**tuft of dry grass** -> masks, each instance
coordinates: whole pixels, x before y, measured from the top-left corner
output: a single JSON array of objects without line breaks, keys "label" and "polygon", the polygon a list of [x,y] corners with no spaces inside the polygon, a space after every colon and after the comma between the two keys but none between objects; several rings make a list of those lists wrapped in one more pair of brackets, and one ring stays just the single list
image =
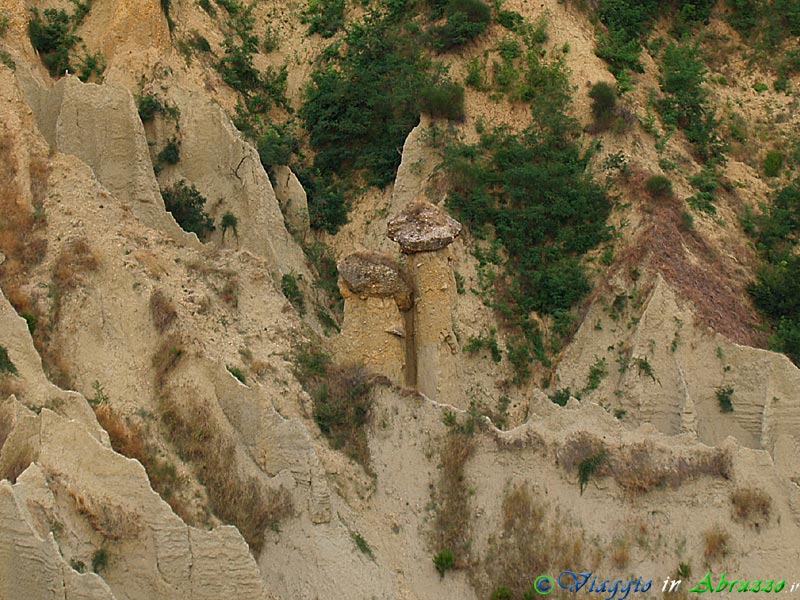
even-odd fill
[{"label": "tuft of dry grass", "polygon": [[130,458],[134,458],[143,462],[144,453],[144,444],[142,432],[139,427],[126,424],[122,418],[114,412],[108,404],[100,404],[94,407],[94,411],[99,423],[108,434],[113,449],[119,453]]},{"label": "tuft of dry grass", "polygon": [[627,537],[618,537],[613,540],[611,544],[610,554],[611,562],[616,568],[621,570],[627,567],[630,561],[630,543]]},{"label": "tuft of dry grass", "polygon": [[755,488],[750,487],[736,489],[730,496],[733,509],[733,516],[735,520],[750,524],[756,527],[769,522],[772,503],[771,497],[761,490]]},{"label": "tuft of dry grass", "polygon": [[182,458],[193,465],[199,480],[206,488],[211,510],[223,521],[237,527],[256,556],[260,553],[264,540],[264,533],[267,528],[277,528],[280,521],[294,514],[290,493],[283,489],[273,490],[262,484],[257,478],[243,475],[239,466],[234,442],[228,438],[215,423],[208,407],[201,404],[190,407],[181,406],[166,394],[161,399],[161,419],[169,434],[169,438]]},{"label": "tuft of dry grass", "polygon": [[503,587],[510,589],[514,598],[526,597],[537,575],[541,573],[571,569],[576,565],[583,564],[586,547],[582,530],[572,526],[561,512],[552,508],[525,485],[508,486],[504,493],[501,512],[502,526],[499,535],[490,538],[488,551],[482,566],[483,576],[478,578],[478,586],[484,593],[480,597],[488,597],[491,590]]},{"label": "tuft of dry grass", "polygon": [[79,238],[69,242],[64,246],[54,262],[52,269],[52,280],[58,291],[62,293],[76,288],[84,283],[84,275],[89,272],[96,272],[99,267],[99,261],[85,238]]},{"label": "tuft of dry grass", "polygon": [[12,451],[16,450],[13,454],[12,458],[6,461],[5,467],[0,472],[0,479],[8,479],[13,485],[21,473],[30,465],[33,459],[33,452],[28,444],[22,444],[16,449],[12,448]]},{"label": "tuft of dry grass", "polygon": [[108,434],[113,449],[124,456],[138,460],[144,467],[152,487],[172,508],[175,513],[188,523],[194,522],[194,518],[182,500],[179,493],[182,484],[174,466],[166,460],[160,458],[157,448],[145,441],[144,431],[139,425],[127,423],[108,404],[102,403],[93,407],[98,421]]},{"label": "tuft of dry grass", "polygon": [[152,321],[158,332],[163,334],[174,322],[177,317],[177,313],[170,299],[160,290],[157,289],[152,292],[149,303],[149,308]]},{"label": "tuft of dry grass", "polygon": [[163,392],[166,385],[169,374],[176,368],[184,354],[184,350],[182,341],[180,337],[176,335],[172,335],[162,341],[152,358],[151,363],[155,370],[155,390],[157,395]]},{"label": "tuft of dry grass", "polygon": [[470,533],[470,521],[469,492],[464,470],[466,464],[474,450],[474,439],[469,434],[451,431],[444,440],[440,452],[440,477],[435,496],[436,511],[433,526],[433,539],[436,551],[449,549],[455,557],[455,568],[465,568],[469,561]]},{"label": "tuft of dry grass", "polygon": [[138,515],[126,511],[123,507],[113,503],[107,498],[99,499],[89,495],[85,495],[73,489],[66,489],[72,499],[79,514],[85,517],[92,528],[107,540],[117,540],[134,538],[141,530],[141,520]]},{"label": "tuft of dry grass", "polygon": [[559,464],[569,472],[578,470],[581,464],[595,456],[605,453],[605,458],[592,473],[593,477],[611,476],[622,489],[633,495],[649,492],[654,489],[668,487],[677,488],[687,481],[705,476],[729,479],[731,474],[731,457],[724,449],[716,448],[698,450],[687,456],[676,454],[669,448],[657,446],[651,441],[639,442],[616,448],[607,448],[600,439],[587,432],[578,432],[566,441],[556,452]]},{"label": "tuft of dry grass", "polygon": [[707,561],[712,561],[727,556],[730,550],[730,535],[718,524],[708,529],[703,533],[704,551],[704,556]]}]

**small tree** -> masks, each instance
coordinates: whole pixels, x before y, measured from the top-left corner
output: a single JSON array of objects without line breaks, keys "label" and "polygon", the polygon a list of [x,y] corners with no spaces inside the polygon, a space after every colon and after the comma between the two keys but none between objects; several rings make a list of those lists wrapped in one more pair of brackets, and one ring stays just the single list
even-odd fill
[{"label": "small tree", "polygon": [[171,187],[165,188],[162,193],[166,210],[172,214],[176,221],[185,231],[194,233],[202,239],[215,229],[212,218],[203,210],[206,200],[192,184],[187,185],[185,181],[181,180]]},{"label": "small tree", "polygon": [[237,228],[238,224],[238,218],[230,211],[226,211],[222,217],[221,223],[222,239],[224,244],[225,235],[228,229],[231,229],[238,243],[238,232]]},{"label": "small tree", "polygon": [[595,126],[598,131],[608,129],[612,124],[615,118],[616,98],[616,94],[612,86],[605,82],[598,82],[592,86],[589,92],[589,96],[592,101],[591,108],[595,122]]}]

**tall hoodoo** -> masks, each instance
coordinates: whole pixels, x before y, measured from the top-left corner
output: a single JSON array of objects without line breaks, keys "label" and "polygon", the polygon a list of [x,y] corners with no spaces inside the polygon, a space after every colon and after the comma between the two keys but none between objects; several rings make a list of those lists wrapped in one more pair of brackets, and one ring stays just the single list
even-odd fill
[{"label": "tall hoodoo", "polygon": [[413,309],[414,327],[413,351],[416,368],[416,388],[430,398],[458,405],[462,394],[457,373],[456,353],[460,350],[452,326],[452,310],[455,303],[455,281],[452,266],[452,255],[449,246],[461,232],[462,226],[437,206],[424,201],[409,205],[387,223],[387,237],[399,244],[402,254],[412,255],[408,270],[414,286],[415,298]]}]

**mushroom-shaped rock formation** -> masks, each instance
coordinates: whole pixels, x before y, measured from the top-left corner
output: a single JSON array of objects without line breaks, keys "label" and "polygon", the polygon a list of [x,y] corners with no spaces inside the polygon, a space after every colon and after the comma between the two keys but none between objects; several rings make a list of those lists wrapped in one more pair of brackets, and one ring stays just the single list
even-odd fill
[{"label": "mushroom-shaped rock formation", "polygon": [[337,266],[341,277],[352,293],[365,297],[393,297],[401,310],[408,310],[411,306],[411,288],[399,265],[390,258],[376,253],[366,252],[358,252],[348,256],[340,261]]},{"label": "mushroom-shaped rock formation", "polygon": [[372,370],[397,383],[405,383],[406,353],[407,339],[410,335],[411,319],[409,314],[400,312],[409,310],[412,305],[411,287],[398,264],[389,257],[369,252],[359,252],[347,256],[338,263],[340,277],[339,286],[345,302],[341,341],[343,353],[354,358]]},{"label": "mushroom-shaped rock formation", "polygon": [[404,254],[409,254],[439,250],[451,244],[460,233],[463,226],[437,206],[425,201],[420,201],[410,205],[390,220],[387,225],[387,235],[391,240],[400,244],[401,250]]},{"label": "mushroom-shaped rock formation", "polygon": [[459,349],[453,326],[453,308],[455,304],[455,281],[452,266],[452,253],[449,246],[460,233],[462,226],[439,207],[421,200],[407,207],[388,222],[387,236],[399,244],[403,253],[415,255],[409,261],[408,271],[414,287],[413,320],[413,338],[409,344],[413,350],[409,352],[406,375],[420,392],[435,400],[441,400],[458,406],[462,404],[464,394],[461,388],[457,356]]}]

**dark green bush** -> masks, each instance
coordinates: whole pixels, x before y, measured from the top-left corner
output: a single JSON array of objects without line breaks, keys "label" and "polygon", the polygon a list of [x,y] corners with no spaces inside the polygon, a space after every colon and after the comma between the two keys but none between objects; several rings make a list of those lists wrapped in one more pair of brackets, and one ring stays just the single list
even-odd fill
[{"label": "dark green bush", "polygon": [[734,390],[732,386],[722,386],[717,388],[715,394],[719,404],[721,412],[733,412],[732,397]]},{"label": "dark green bush", "polygon": [[172,214],[176,221],[185,231],[197,234],[198,238],[202,239],[215,229],[212,218],[204,210],[206,200],[192,184],[186,185],[185,181],[181,180],[171,187],[165,188],[162,193],[166,210]]},{"label": "dark green bush", "polygon": [[783,166],[784,156],[780,151],[769,151],[766,156],[763,162],[763,168],[764,174],[768,177],[775,177],[779,175]]},{"label": "dark green bush", "polygon": [[445,549],[436,553],[433,558],[434,565],[441,578],[449,570],[454,568],[455,564],[455,560],[453,552],[449,549]]},{"label": "dark green bush", "polygon": [[489,350],[490,353],[494,362],[499,363],[502,359],[502,353],[499,347],[496,336],[496,328],[490,327],[488,336],[470,337],[468,341],[464,346],[464,351],[471,353],[480,351],[484,349]]},{"label": "dark green bush", "polygon": [[166,163],[172,165],[174,165],[178,163],[180,159],[180,147],[175,139],[171,139],[159,153],[157,156],[157,164]]},{"label": "dark green bush", "polygon": [[519,13],[515,11],[503,10],[499,10],[496,17],[497,22],[504,27],[510,30],[515,31],[519,29],[524,23],[524,17]]},{"label": "dark green bush", "polygon": [[562,112],[567,106],[555,102],[550,113],[535,111],[536,125],[518,134],[500,128],[484,134],[478,144],[450,144],[446,146],[443,166],[451,181],[447,204],[472,231],[476,237],[490,240],[505,251],[508,260],[499,259],[496,251],[475,253],[479,260],[479,277],[489,261],[500,266],[500,271],[486,282],[491,306],[499,310],[517,333],[507,340],[507,356],[514,369],[516,382],[529,376],[531,361],[547,362],[541,331],[529,317],[531,312],[554,315],[569,311],[591,288],[580,262],[581,256],[609,237],[605,222],[611,206],[603,189],[593,182],[587,170],[589,156],[572,140],[578,126]]},{"label": "dark green bush", "polygon": [[303,11],[301,18],[301,22],[309,24],[308,35],[318,34],[325,38],[331,37],[344,26],[344,12],[345,4],[344,0],[311,0],[307,9]]},{"label": "dark green bush", "polygon": [[301,316],[305,315],[306,310],[305,301],[303,293],[299,286],[298,282],[299,276],[292,272],[283,275],[281,279],[281,290],[287,299],[298,312]]},{"label": "dark green bush", "polygon": [[307,193],[307,197],[310,225],[313,229],[323,230],[331,234],[335,234],[341,226],[348,222],[347,214],[349,209],[349,204],[345,201],[344,186],[339,180],[324,178],[319,171],[305,170],[298,170],[296,174]]},{"label": "dark green bush", "polygon": [[154,118],[156,114],[161,113],[165,111],[165,106],[157,95],[153,94],[150,94],[138,97],[138,111],[141,121],[144,123]]},{"label": "dark green bush", "polygon": [[726,4],[729,10],[727,17],[728,22],[743,35],[744,39],[770,51],[779,46],[788,38],[800,35],[800,5],[794,0],[726,0]]},{"label": "dark green bush", "polygon": [[81,38],[74,34],[74,19],[63,10],[58,10],[50,8],[44,10],[44,18],[41,17],[39,11],[35,8],[31,8],[32,17],[28,24],[28,32],[32,45],[41,55],[42,61],[49,71],[51,76],[63,75],[70,67],[69,53],[75,45]]},{"label": "dark green bush", "polygon": [[770,205],[764,208],[763,214],[751,218],[746,231],[756,238],[757,246],[766,263],[757,271],[757,281],[750,285],[748,289],[756,306],[769,320],[773,327],[773,335],[770,341],[772,349],[785,353],[795,364],[800,364],[800,259],[794,253],[800,234],[800,180],[796,180],[776,194]]},{"label": "dark green bush", "polygon": [[233,366],[227,365],[226,368],[237,380],[246,385],[246,379],[243,372],[240,368]]},{"label": "dark green bush", "polygon": [[8,374],[11,375],[16,375],[18,372],[16,367],[11,360],[8,354],[7,350],[4,346],[0,346],[0,375]]},{"label": "dark green bush", "polygon": [[464,118],[464,88],[457,83],[447,81],[428,85],[420,91],[420,96],[421,110],[433,117],[444,118],[455,121],[462,121]]},{"label": "dark green bush", "polygon": [[575,395],[571,391],[569,387],[562,389],[557,391],[549,395],[550,400],[554,403],[560,406],[566,406],[570,398]]},{"label": "dark green bush", "polygon": [[325,366],[323,374],[310,380],[301,380],[314,401],[313,418],[329,442],[332,448],[342,450],[346,455],[360,463],[370,473],[369,449],[365,430],[371,416],[373,400],[372,391],[374,383],[372,378],[365,368],[359,366],[341,367]]},{"label": "dark green bush", "polygon": [[431,45],[437,52],[444,52],[465,45],[486,31],[487,26],[490,19],[490,12],[489,7],[479,0],[453,0],[448,6],[446,23],[430,28]]},{"label": "dark green bush", "polygon": [[592,101],[591,108],[594,119],[594,127],[595,131],[602,131],[611,127],[617,118],[615,111],[616,105],[616,93],[613,87],[605,82],[599,82],[590,87],[589,96]]},{"label": "dark green bush", "polygon": [[195,49],[202,52],[211,53],[211,47],[209,41],[202,35],[198,31],[193,31],[191,36],[189,40],[189,44]]},{"label": "dark green bush", "polygon": [[220,227],[222,235],[223,242],[226,234],[229,229],[233,231],[234,236],[238,239],[238,219],[235,214],[230,211],[226,211],[222,216]]},{"label": "dark green bush", "polygon": [[494,590],[490,596],[490,600],[513,600],[514,598],[512,591],[508,588],[504,587],[499,587]]},{"label": "dark green bush", "polygon": [[212,17],[216,17],[216,9],[213,4],[211,4],[210,0],[197,0],[198,5],[207,13]]},{"label": "dark green bush", "polygon": [[99,573],[107,568],[108,562],[108,553],[103,547],[93,553],[92,560],[92,572]]},{"label": "dark green bush", "polygon": [[671,197],[673,193],[673,189],[671,180],[665,176],[661,175],[653,175],[646,180],[646,188],[651,197],[656,198],[664,198]]},{"label": "dark green bush", "polygon": [[102,76],[106,67],[103,55],[99,52],[91,54],[87,50],[85,46],[83,47],[84,55],[78,57],[77,66],[79,79],[83,82],[86,82],[94,75],[98,81],[102,81]]},{"label": "dark green bush", "polygon": [[407,135],[419,120],[419,91],[432,81],[428,72],[430,64],[420,53],[421,39],[409,23],[378,12],[370,12],[363,20],[350,26],[346,35],[346,47],[328,55],[321,65],[312,73],[304,104],[299,113],[309,134],[309,141],[316,152],[313,167],[329,187],[331,180],[361,172],[367,175],[367,183],[382,187],[393,180],[400,160],[397,149],[402,147]]},{"label": "dark green bush", "polygon": [[174,30],[175,24],[170,14],[171,4],[171,0],[160,0],[161,9],[165,16],[168,25],[168,29],[170,33]]},{"label": "dark green bush", "polygon": [[665,49],[661,67],[661,88],[665,95],[657,104],[665,125],[681,127],[685,132],[688,140],[693,144],[700,160],[714,163],[724,161],[724,153],[728,149],[717,133],[719,122],[715,117],[713,108],[708,101],[708,93],[705,87],[707,69],[698,56],[698,46],[669,44]]}]

